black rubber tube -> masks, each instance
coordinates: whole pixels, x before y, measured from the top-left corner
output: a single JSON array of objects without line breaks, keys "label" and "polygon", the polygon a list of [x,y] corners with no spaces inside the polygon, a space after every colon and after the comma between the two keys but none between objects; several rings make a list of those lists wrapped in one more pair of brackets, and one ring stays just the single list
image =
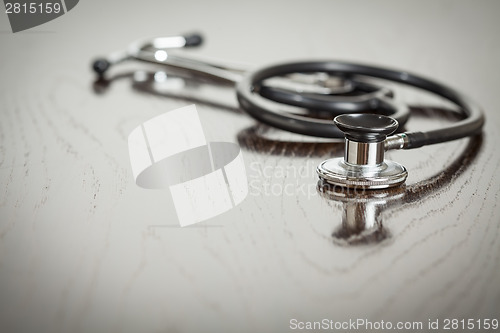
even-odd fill
[{"label": "black rubber tube", "polygon": [[[407,133],[409,144],[407,149],[454,140],[472,135],[479,134],[484,123],[484,116],[482,111],[476,104],[459,92],[441,83],[407,72],[359,64],[335,61],[316,61],[312,62],[295,62],[266,67],[248,74],[237,84],[237,98],[243,110],[262,122],[281,129],[293,132],[312,136],[336,138],[343,137],[343,133],[334,126],[331,121],[310,118],[286,112],[281,104],[266,99],[255,91],[265,79],[295,73],[306,73],[323,72],[335,75],[347,76],[358,75],[372,77],[397,82],[428,91],[445,98],[459,106],[464,119],[440,129],[423,132],[415,132]],[[401,124],[405,123],[409,116],[409,110],[407,106],[390,98],[381,98],[380,109],[397,110],[392,116]]]},{"label": "black rubber tube", "polygon": [[284,104],[292,105],[312,110],[317,110],[326,111],[334,115],[339,115],[345,113],[352,113],[361,112],[369,110],[377,110],[380,106],[380,97],[392,97],[392,91],[384,87],[380,87],[372,84],[351,80],[353,87],[353,92],[363,93],[361,95],[353,96],[349,96],[338,94],[334,94],[330,95],[326,94],[304,93],[305,92],[298,93],[294,91],[275,88],[271,86],[263,86],[255,87],[260,95],[270,100]]}]

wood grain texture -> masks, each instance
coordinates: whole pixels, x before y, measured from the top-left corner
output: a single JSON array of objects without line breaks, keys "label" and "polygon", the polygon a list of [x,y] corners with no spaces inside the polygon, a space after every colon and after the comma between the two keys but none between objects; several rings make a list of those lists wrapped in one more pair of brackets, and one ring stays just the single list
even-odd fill
[{"label": "wood grain texture", "polygon": [[[0,90],[0,332],[289,332],[289,320],[313,321],[326,318],[338,321],[361,318],[376,321],[423,321],[449,318],[500,319],[500,220],[498,167],[500,163],[498,100],[500,44],[497,2],[441,1],[411,4],[394,1],[293,3],[168,2],[147,1],[132,5],[117,1],[95,2],[82,2],[70,13],[31,32],[0,35],[2,46]],[[237,109],[232,90],[206,85],[191,87],[175,98],[132,84],[130,73],[139,68],[151,71],[154,67],[126,63],[111,74],[117,78],[106,86],[98,85],[89,69],[91,58],[120,48],[136,38],[187,31],[194,28],[204,29],[208,44],[197,54],[258,64],[313,57],[349,59],[405,69],[444,81],[472,96],[484,109],[488,120],[482,136],[410,151],[391,151],[387,157],[405,164],[410,173],[405,188],[342,198],[320,187],[314,170],[322,159],[342,155],[342,144],[293,135],[260,125]],[[180,228],[169,190],[145,190],[133,183],[126,138],[133,128],[158,114],[196,102],[207,140],[235,142],[242,148],[249,185],[249,196],[235,209],[192,227]],[[407,126],[409,130],[438,127],[452,120],[439,104],[430,107],[417,95],[402,91],[400,95],[414,105],[414,116]],[[363,221],[375,220],[373,227],[363,231]]]}]

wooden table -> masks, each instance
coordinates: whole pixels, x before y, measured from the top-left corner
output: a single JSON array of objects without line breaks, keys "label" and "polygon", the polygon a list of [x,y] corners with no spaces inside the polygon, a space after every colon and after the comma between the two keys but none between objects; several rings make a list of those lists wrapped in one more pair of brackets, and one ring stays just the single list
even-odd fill
[{"label": "wooden table", "polygon": [[[297,322],[367,320],[372,322],[423,322],[422,331],[428,331],[428,322],[438,320],[442,330],[446,319],[500,319],[500,282],[499,133],[500,40],[497,1],[429,1],[412,3],[395,1],[335,2],[234,2],[143,1],[130,4],[120,1],[82,1],[71,12],[45,25],[12,35],[5,15],[1,14],[0,109],[0,332],[289,332]],[[391,151],[387,157],[405,164],[410,174],[404,188],[344,198],[317,190],[316,165],[326,158],[342,155],[343,144],[285,133],[256,123],[237,108],[233,90],[206,84],[179,97],[153,94],[133,84],[129,74],[140,68],[149,72],[159,68],[131,62],[112,69],[111,77],[120,77],[105,86],[97,84],[89,66],[93,58],[124,47],[133,39],[188,31],[199,29],[206,37],[205,47],[191,53],[261,65],[287,60],[315,58],[343,59],[405,69],[445,82],[468,94],[482,106],[488,119],[482,136],[410,151]],[[150,118],[195,102],[207,140],[233,142],[241,146],[250,194],[236,208],[204,222],[181,229],[168,189],[144,189],[135,184],[129,161],[127,137],[134,128]],[[427,104],[417,95],[402,91],[401,98],[410,101],[415,113],[406,127],[411,130],[438,127],[453,120],[442,103]]]}]

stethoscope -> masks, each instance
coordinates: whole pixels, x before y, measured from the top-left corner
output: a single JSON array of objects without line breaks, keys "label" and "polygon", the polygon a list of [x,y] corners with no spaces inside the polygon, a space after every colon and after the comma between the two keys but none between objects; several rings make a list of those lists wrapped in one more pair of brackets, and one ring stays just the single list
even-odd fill
[{"label": "stethoscope", "polygon": [[[186,36],[164,37],[138,41],[131,44],[126,51],[115,53],[105,58],[96,60],[93,64],[94,71],[101,76],[112,66],[126,60],[133,59],[163,65],[209,77],[220,83],[235,86],[240,108],[262,123],[284,130],[309,136],[331,138],[345,138],[345,157],[329,159],[320,163],[317,172],[322,182],[333,187],[347,188],[378,189],[397,186],[404,183],[408,174],[406,168],[398,163],[384,158],[385,151],[393,149],[411,149],[433,144],[441,143],[479,134],[484,124],[484,115],[479,107],[461,93],[443,84],[408,72],[347,62],[333,61],[309,61],[278,64],[252,71],[243,66],[230,65],[167,53],[170,49],[193,47],[202,44],[202,37],[195,34]],[[435,130],[392,134],[406,123],[410,115],[409,106],[395,99],[392,90],[369,82],[366,78],[382,79],[415,87],[442,97],[455,104],[462,120]],[[329,119],[311,117],[311,114],[329,114]]]}]

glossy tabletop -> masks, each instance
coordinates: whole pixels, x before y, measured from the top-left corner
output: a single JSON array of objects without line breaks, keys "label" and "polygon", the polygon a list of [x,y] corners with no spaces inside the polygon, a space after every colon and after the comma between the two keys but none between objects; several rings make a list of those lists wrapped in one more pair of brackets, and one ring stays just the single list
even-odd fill
[{"label": "glossy tabletop", "polygon": [[[36,28],[13,34],[4,12],[0,16],[0,332],[278,332],[300,331],[294,324],[327,320],[338,322],[361,319],[373,322],[422,322],[424,332],[437,319],[442,330],[446,319],[500,319],[499,140],[500,34],[500,3],[496,1],[247,1],[106,1],[84,0],[65,15]],[[413,150],[388,152],[386,157],[405,165],[409,173],[405,187],[357,194],[327,191],[318,186],[317,165],[327,158],[343,156],[343,142],[298,136],[259,124],[238,108],[233,88],[170,77],[161,77],[165,90],[153,80],[161,67],[135,62],[124,63],[110,70],[108,82],[98,82],[90,68],[93,58],[126,48],[129,43],[140,38],[199,31],[206,37],[203,48],[189,50],[190,54],[260,66],[283,61],[311,59],[340,59],[406,70],[444,82],[468,95],[483,107],[487,120],[482,135]],[[195,103],[207,142],[230,142],[239,145],[249,189],[245,199],[231,210],[199,223],[181,228],[169,189],[146,189],[136,184],[129,155],[128,136],[135,128],[156,116]],[[456,121],[448,104],[404,89],[397,96],[413,107],[407,130],[425,130]],[[137,81],[137,70],[144,70],[148,80]]]}]

